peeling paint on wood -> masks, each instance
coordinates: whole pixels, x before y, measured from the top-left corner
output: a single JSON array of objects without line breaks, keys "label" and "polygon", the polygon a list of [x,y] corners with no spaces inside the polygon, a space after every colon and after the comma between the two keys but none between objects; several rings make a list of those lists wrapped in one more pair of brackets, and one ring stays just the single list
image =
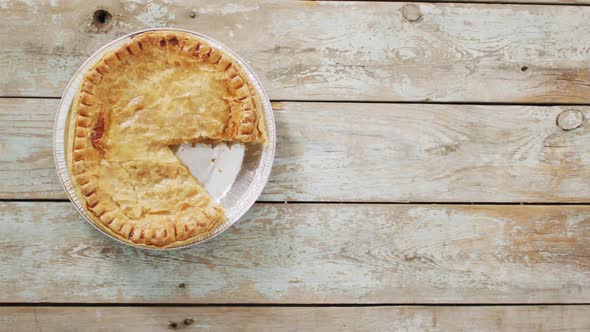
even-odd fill
[{"label": "peeling paint on wood", "polygon": [[[478,4],[370,2],[311,2],[302,4],[295,1],[151,1],[100,1],[92,3],[78,0],[61,3],[58,7],[39,1],[8,1],[0,5],[0,30],[4,35],[0,52],[0,94],[6,96],[59,96],[78,65],[100,46],[116,37],[142,28],[171,26],[190,29],[212,36],[233,48],[251,64],[273,99],[300,100],[429,101],[549,103],[588,103],[590,99],[590,71],[588,67],[590,6],[557,6]],[[98,9],[106,10],[113,15],[108,28],[98,30],[91,25],[93,14]],[[404,6],[412,6],[421,17],[409,22],[403,15]],[[23,27],[35,27],[34,31]]]},{"label": "peeling paint on wood", "polygon": [[3,287],[0,302],[219,303],[574,303],[588,303],[590,298],[590,206],[468,206],[296,204],[257,204],[239,223],[211,241],[190,249],[168,252],[146,251],[123,246],[104,236],[82,220],[70,203],[46,202],[0,202],[0,234],[12,234],[0,239],[0,283]]},{"label": "peeling paint on wood", "polygon": [[[590,202],[590,147],[588,142],[590,126],[583,126],[567,131],[558,126],[557,119],[568,107],[497,106],[317,103],[283,103],[273,103],[277,123],[278,145],[273,171],[261,199],[277,201],[293,201],[466,202]],[[54,113],[57,109],[58,100],[0,99],[0,198],[66,198],[55,173],[51,142]],[[589,107],[576,107],[579,112],[586,114]]]}]

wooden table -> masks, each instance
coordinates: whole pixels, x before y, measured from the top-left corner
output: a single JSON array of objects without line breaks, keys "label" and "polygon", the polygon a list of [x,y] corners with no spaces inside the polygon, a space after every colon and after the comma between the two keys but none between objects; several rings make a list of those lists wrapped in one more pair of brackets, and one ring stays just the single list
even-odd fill
[{"label": "wooden table", "polygon": [[[590,0],[520,0],[516,3],[295,2],[143,1],[0,1],[0,317],[0,330],[240,330],[477,331],[500,330],[590,330],[590,124]],[[85,223],[71,205],[57,180],[52,154],[52,126],[62,90],[81,62],[105,42],[140,28],[169,26],[190,29],[212,36],[234,49],[250,63],[268,91],[276,113],[278,138],[277,154],[271,178],[258,204],[236,225],[214,240],[194,248],[171,252],[142,251],[119,245]]]}]

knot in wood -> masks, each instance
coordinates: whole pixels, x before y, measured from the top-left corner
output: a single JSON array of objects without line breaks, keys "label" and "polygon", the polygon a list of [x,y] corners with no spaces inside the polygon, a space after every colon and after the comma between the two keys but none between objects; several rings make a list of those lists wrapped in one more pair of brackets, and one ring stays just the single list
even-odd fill
[{"label": "knot in wood", "polygon": [[405,19],[411,22],[415,22],[419,21],[422,17],[419,7],[413,4],[409,4],[402,7],[402,14]]},{"label": "knot in wood", "polygon": [[112,20],[112,16],[109,12],[105,10],[99,9],[100,10],[96,10],[93,14],[92,22],[92,26],[94,26],[98,32],[105,32],[109,27]]},{"label": "knot in wood", "polygon": [[585,117],[583,112],[577,109],[569,109],[564,111],[559,114],[556,121],[558,126],[563,130],[566,131],[574,130],[583,126],[585,122]]}]

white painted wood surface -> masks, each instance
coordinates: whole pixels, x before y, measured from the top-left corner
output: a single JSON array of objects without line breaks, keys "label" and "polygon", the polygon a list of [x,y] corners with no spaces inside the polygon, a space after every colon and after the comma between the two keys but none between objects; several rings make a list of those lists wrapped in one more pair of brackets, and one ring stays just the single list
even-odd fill
[{"label": "white painted wood surface", "polygon": [[590,206],[462,206],[353,204],[258,204],[236,225],[214,239],[194,248],[176,251],[158,252],[129,248],[104,236],[82,220],[69,202],[0,202],[0,284],[2,288],[0,302],[151,303],[590,303]]},{"label": "white painted wood surface", "polygon": [[[590,4],[590,2],[586,0],[505,0],[501,1],[493,0],[468,0],[470,1],[462,0],[448,0],[448,2],[465,3],[503,3],[510,4],[508,3],[523,4],[551,5],[585,5]],[[417,0],[417,2],[436,2],[436,0]],[[371,1],[369,0],[359,0],[362,1]],[[395,0],[385,0],[388,1],[397,1]]]},{"label": "white painted wood surface", "polygon": [[[66,83],[83,60],[100,46],[116,37],[142,28],[171,26],[190,29],[210,35],[234,49],[251,64],[274,100],[437,101],[539,103],[588,103],[590,99],[590,73],[588,69],[590,49],[590,7],[487,4],[414,3],[419,14],[413,19],[403,17],[405,3],[392,2],[202,1],[80,1],[53,2],[3,1],[0,7],[0,94],[4,96],[60,96]],[[112,12],[112,22],[101,28],[92,25],[92,14],[99,8]]]},{"label": "white painted wood surface", "polygon": [[[318,103],[274,103],[278,137],[277,154],[270,180],[261,200],[288,201],[474,202],[590,202],[590,127],[582,117],[589,116],[588,107],[575,107],[581,112],[568,112],[572,107],[493,106],[410,104]],[[0,99],[0,198],[67,198],[56,177],[51,148],[53,119],[59,100],[10,99]],[[581,128],[565,131],[555,123],[561,113],[562,128],[571,129],[581,124]]]},{"label": "white painted wood surface", "polygon": [[581,332],[590,330],[590,306],[529,306],[479,307],[429,307],[419,306],[403,307],[321,307],[317,308],[305,307],[117,307],[82,308],[78,307],[56,308],[22,307],[0,308],[0,325],[8,331],[54,331],[58,332],[75,330],[80,331],[161,331],[165,330],[194,331],[332,331],[409,331],[448,332],[525,331],[543,332],[548,331]]},{"label": "white painted wood surface", "polygon": [[[588,0],[507,0],[524,4],[362,2],[101,0],[97,1],[0,1],[0,97],[58,97],[75,70],[98,47],[118,36],[147,27],[179,27],[206,33],[233,48],[251,64],[274,100],[291,100],[274,104],[280,140],[272,178],[260,199],[271,201],[314,201],[306,204],[257,204],[241,222],[213,240],[195,248],[171,252],[142,251],[117,244],[82,221],[69,202],[0,202],[0,304],[0,330],[20,331],[109,330],[243,330],[460,331],[590,331],[590,299],[590,205],[435,205],[428,202],[590,202],[590,161],[587,119],[589,108],[574,105],[590,103],[590,8]],[[0,199],[65,199],[55,175],[51,150],[53,120],[58,99],[4,98],[0,100]],[[166,307],[43,307],[45,302],[90,304],[101,303],[244,304],[240,306]],[[412,306],[294,307],[248,306],[252,304],[464,304],[459,306]],[[457,102],[461,105],[353,103],[345,101]],[[99,9],[112,13],[112,20],[100,26],[92,23],[92,14]],[[423,202],[419,204],[327,204],[322,202]],[[572,106],[509,106],[509,104],[564,103]],[[575,305],[511,306],[516,303]],[[472,102],[498,105],[463,105]],[[39,306],[18,307],[25,302]],[[468,306],[488,303],[500,306]]]}]

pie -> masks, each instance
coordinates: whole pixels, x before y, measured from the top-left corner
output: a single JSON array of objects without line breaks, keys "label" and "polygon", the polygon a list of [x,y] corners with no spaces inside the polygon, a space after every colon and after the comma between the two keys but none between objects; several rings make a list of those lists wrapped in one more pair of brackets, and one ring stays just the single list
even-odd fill
[{"label": "pie", "polygon": [[173,152],[173,146],[184,143],[204,142],[213,144],[223,142],[254,144],[264,144],[268,141],[260,98],[241,66],[228,55],[190,34],[176,31],[152,31],[136,35],[128,43],[106,55],[87,71],[72,105],[68,127],[68,166],[73,179],[73,185],[93,222],[104,231],[127,243],[148,247],[163,248],[183,246],[207,237],[225,221],[224,210],[205,190]]}]

